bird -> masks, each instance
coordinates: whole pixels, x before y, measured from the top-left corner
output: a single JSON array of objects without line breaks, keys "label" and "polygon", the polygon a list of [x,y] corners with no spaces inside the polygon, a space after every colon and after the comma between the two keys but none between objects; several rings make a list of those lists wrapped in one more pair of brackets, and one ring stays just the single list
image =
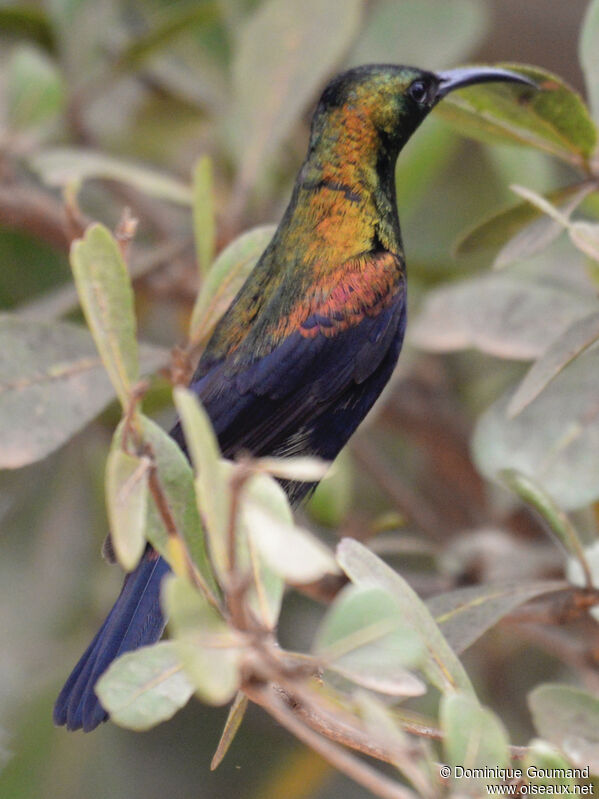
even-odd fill
[{"label": "bird", "polygon": [[[386,64],[357,66],[334,77],[325,88],[313,114],[307,156],[298,173],[287,208],[271,240],[246,281],[219,322],[198,363],[190,385],[208,412],[224,457],[231,458],[242,451],[257,456],[314,455],[331,462],[354,433],[389,380],[398,359],[406,327],[406,268],[396,200],[395,165],[399,152],[436,104],[452,91],[484,82],[513,82],[537,88],[529,78],[512,71],[484,66],[459,68],[436,73],[412,67]],[[123,588],[107,618],[71,673],[55,703],[53,721],[72,730],[92,731],[108,717],[93,688],[113,660],[123,653],[158,641],[165,627],[159,599],[161,582],[170,567],[149,544],[138,566],[125,577]],[[291,480],[283,485],[293,506],[297,506],[316,485]],[[170,433],[185,452],[185,441],[180,421]]]}]

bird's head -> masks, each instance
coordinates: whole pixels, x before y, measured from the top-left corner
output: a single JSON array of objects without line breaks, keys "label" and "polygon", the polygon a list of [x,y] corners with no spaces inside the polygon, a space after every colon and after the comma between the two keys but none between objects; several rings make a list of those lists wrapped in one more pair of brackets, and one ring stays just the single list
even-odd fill
[{"label": "bird's head", "polygon": [[486,82],[515,82],[537,87],[530,79],[511,71],[489,67],[466,67],[435,73],[411,67],[394,65],[368,65],[351,69],[335,77],[326,87],[318,104],[313,120],[311,142],[312,148],[329,144],[337,137],[343,136],[346,141],[353,139],[357,147],[361,141],[364,148],[382,146],[392,156],[396,156],[401,148],[435,105],[450,92],[463,87]]}]

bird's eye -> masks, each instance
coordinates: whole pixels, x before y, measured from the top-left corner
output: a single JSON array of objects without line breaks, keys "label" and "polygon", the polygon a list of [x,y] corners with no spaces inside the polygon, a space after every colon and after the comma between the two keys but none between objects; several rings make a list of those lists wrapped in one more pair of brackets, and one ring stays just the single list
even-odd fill
[{"label": "bird's eye", "polygon": [[426,84],[422,80],[417,80],[412,83],[408,89],[410,97],[418,104],[424,104],[426,101],[428,96],[428,92]]}]

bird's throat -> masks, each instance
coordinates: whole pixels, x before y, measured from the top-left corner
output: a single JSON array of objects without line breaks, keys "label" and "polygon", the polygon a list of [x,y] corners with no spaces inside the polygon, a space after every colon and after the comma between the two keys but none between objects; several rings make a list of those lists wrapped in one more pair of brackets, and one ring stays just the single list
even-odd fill
[{"label": "bird's throat", "polygon": [[396,252],[401,246],[393,173],[382,181],[377,171],[376,158],[368,164],[350,161],[340,164],[333,160],[314,164],[307,161],[302,172],[293,204],[291,227],[310,231],[310,240],[305,242],[305,256],[308,262],[319,260],[324,253],[334,254],[336,263],[373,250],[384,249]]},{"label": "bird's throat", "polygon": [[293,216],[304,230],[309,229],[312,233],[308,255],[310,261],[324,251],[335,252],[336,259],[346,259],[371,250],[384,249],[396,252],[402,249],[396,203],[394,171],[397,154],[381,137],[367,116],[356,109],[342,108],[330,116],[325,127],[313,137],[308,155],[299,176],[293,211]]}]

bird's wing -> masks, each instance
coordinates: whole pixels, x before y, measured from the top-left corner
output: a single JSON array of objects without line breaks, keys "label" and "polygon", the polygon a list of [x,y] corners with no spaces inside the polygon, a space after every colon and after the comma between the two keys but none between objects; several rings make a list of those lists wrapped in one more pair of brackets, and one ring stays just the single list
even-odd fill
[{"label": "bird's wing", "polygon": [[297,435],[305,425],[309,426],[346,392],[349,386],[362,384],[380,365],[404,320],[405,284],[403,265],[397,256],[385,251],[365,255],[344,264],[337,271],[327,273],[326,284],[312,283],[310,296],[298,297],[295,302],[288,304],[286,313],[266,317],[268,324],[254,325],[240,346],[204,371],[201,364],[191,388],[198,394],[210,416],[224,453],[229,456],[242,449],[258,454],[293,451],[293,440],[297,443],[296,450],[302,450]]}]

